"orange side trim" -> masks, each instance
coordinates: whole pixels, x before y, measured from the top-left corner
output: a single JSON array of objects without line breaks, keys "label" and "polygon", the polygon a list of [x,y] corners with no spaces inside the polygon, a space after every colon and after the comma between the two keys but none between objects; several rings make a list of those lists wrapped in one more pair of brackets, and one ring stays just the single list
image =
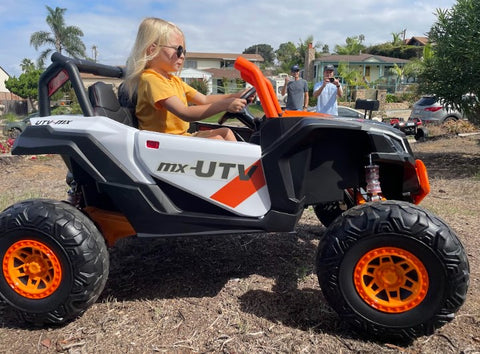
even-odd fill
[{"label": "orange side trim", "polygon": [[245,171],[245,176],[248,176],[253,167],[254,169],[249,179],[242,179],[238,176],[212,195],[210,198],[233,208],[236,207],[256,192],[266,184],[262,166],[260,160],[258,160]]},{"label": "orange side trim", "polygon": [[430,187],[427,170],[425,165],[422,160],[417,159],[415,162],[416,172],[420,187],[420,191],[413,195],[413,200],[415,204],[419,204],[430,192]]},{"label": "orange side trim", "polygon": [[299,111],[285,110],[282,115],[282,117],[302,117],[321,118],[331,118],[331,120],[334,116],[328,114],[315,112],[303,111]]},{"label": "orange side trim", "polygon": [[96,223],[103,235],[109,247],[113,247],[116,242],[120,239],[130,236],[136,235],[136,232],[125,216],[121,213],[99,209],[94,207],[86,207],[84,210],[92,220]]}]

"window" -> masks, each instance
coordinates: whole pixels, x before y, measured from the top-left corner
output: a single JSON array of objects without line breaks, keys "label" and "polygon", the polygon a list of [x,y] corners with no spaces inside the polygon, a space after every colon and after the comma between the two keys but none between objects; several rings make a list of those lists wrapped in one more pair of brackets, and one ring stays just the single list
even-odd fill
[{"label": "window", "polygon": [[185,60],[184,64],[184,68],[198,69],[197,68],[197,61],[195,60]]},{"label": "window", "polygon": [[223,68],[233,68],[234,66],[234,61],[232,60],[222,60],[220,64],[220,67]]}]

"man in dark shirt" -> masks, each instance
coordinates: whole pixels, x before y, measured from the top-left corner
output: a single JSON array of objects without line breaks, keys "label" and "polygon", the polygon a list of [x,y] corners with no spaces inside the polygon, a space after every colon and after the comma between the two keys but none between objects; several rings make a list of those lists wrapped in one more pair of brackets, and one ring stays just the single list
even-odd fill
[{"label": "man in dark shirt", "polygon": [[288,76],[285,78],[285,82],[284,86],[282,90],[282,95],[287,94],[286,110],[307,110],[309,100],[308,87],[307,81],[301,78],[299,72],[300,70],[298,65],[294,65],[291,69],[293,80],[290,80]]}]

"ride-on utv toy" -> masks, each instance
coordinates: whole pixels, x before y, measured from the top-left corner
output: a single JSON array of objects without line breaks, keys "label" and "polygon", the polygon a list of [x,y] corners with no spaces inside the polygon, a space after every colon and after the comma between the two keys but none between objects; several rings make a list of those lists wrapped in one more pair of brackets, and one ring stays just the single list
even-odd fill
[{"label": "ride-on utv toy", "polygon": [[[414,158],[404,133],[387,125],[368,121],[330,119],[311,112],[282,111],[271,85],[256,66],[240,57],[235,64],[243,79],[254,87],[246,96],[256,90],[265,114],[262,118],[253,117],[248,111],[224,116],[219,123],[235,117],[244,124],[240,127],[231,127],[240,142],[230,142],[158,133],[135,129],[130,111],[120,104],[111,86],[99,82],[85,90],[79,72],[122,78],[122,68],[69,58],[56,53],[39,82],[39,118],[31,118],[31,125],[17,138],[12,153],[17,155],[40,154],[60,154],[68,168],[69,202],[39,199],[28,200],[14,204],[0,214],[0,292],[1,300],[16,310],[24,321],[38,325],[61,324],[76,318],[94,303],[104,288],[109,266],[107,247],[124,237],[152,238],[174,236],[201,236],[294,231],[305,208],[312,207],[319,219],[327,228],[319,244],[316,266],[320,286],[326,299],[342,318],[358,330],[377,337],[407,339],[430,333],[450,320],[465,300],[469,279],[469,266],[463,246],[450,228],[436,216],[417,205],[430,191],[425,165]],[[72,83],[84,116],[50,116],[50,98],[67,80]],[[199,124],[197,129],[209,129],[209,124]]]}]

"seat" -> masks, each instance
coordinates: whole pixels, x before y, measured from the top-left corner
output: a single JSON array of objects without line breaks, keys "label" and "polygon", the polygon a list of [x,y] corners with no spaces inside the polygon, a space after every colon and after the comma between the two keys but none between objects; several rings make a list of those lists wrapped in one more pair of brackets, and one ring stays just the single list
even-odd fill
[{"label": "seat", "polygon": [[107,84],[103,82],[96,82],[88,88],[88,93],[95,115],[101,116],[105,116],[123,124],[133,127],[135,127],[135,122],[128,108],[121,106],[111,84]]},{"label": "seat", "polygon": [[131,99],[123,82],[119,85],[118,92],[118,99],[120,103],[121,106],[126,108],[128,109],[133,120],[133,122],[134,126],[138,128],[138,118],[137,118],[135,113],[137,100],[137,92],[135,91],[132,98]]}]

